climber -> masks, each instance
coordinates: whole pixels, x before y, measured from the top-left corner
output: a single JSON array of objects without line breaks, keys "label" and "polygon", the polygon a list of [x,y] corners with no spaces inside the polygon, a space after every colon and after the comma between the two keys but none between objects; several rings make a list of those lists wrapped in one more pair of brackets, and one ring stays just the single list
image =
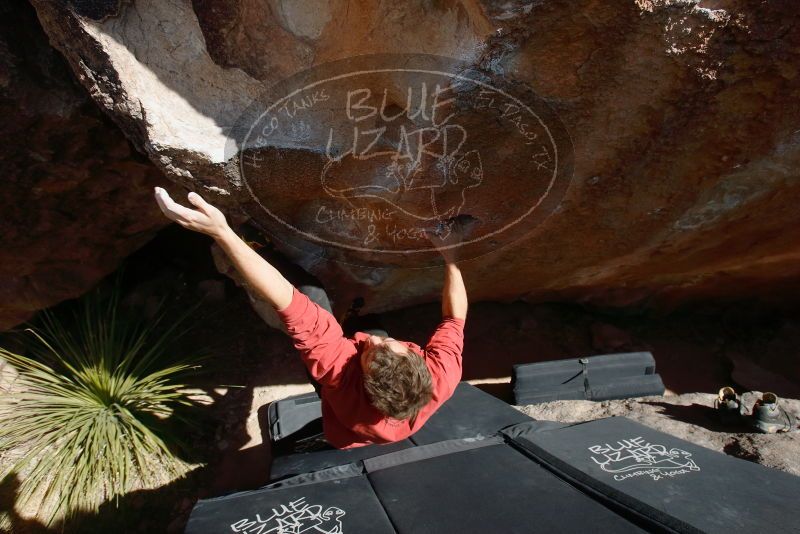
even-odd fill
[{"label": "climber", "polygon": [[[320,386],[323,432],[328,444],[336,448],[349,448],[400,441],[415,433],[453,393],[461,378],[462,366],[463,333],[468,305],[465,286],[452,248],[448,249],[436,230],[426,234],[445,260],[445,276],[442,297],[442,319],[424,348],[414,343],[396,340],[388,336],[357,332],[350,338],[344,336],[342,328],[330,312],[299,291],[274,267],[246,244],[228,225],[223,213],[192,191],[188,196],[188,201],[198,209],[193,210],[174,202],[163,188],[155,187],[156,201],[165,215],[185,228],[210,235],[226,253],[257,296],[272,305],[283,323],[311,376]],[[455,231],[449,239],[459,234]]]}]

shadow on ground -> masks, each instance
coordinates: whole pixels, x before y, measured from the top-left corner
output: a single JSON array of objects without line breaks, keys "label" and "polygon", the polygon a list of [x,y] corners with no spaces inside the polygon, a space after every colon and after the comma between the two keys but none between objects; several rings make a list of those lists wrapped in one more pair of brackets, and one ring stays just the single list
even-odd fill
[{"label": "shadow on ground", "polygon": [[711,406],[694,403],[689,405],[679,405],[662,402],[646,401],[645,404],[661,408],[660,413],[672,419],[701,427],[714,432],[743,433],[751,432],[752,430],[744,420],[738,422],[724,423],[719,420],[719,416],[716,410]]}]

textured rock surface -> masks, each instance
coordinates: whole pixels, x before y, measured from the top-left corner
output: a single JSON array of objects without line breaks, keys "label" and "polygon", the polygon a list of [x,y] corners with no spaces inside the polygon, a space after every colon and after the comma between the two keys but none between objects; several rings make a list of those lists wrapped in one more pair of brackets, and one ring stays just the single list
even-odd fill
[{"label": "textured rock surface", "polygon": [[[247,191],[235,162],[226,160],[226,137],[250,102],[265,87],[305,69],[361,53],[429,53],[456,58],[489,75],[528,86],[554,109],[569,134],[574,151],[573,179],[556,212],[521,240],[463,265],[472,299],[570,299],[611,306],[652,306],[667,308],[686,299],[753,295],[781,299],[798,294],[800,276],[800,164],[800,4],[792,0],[759,3],[731,0],[705,2],[660,0],[512,2],[468,1],[394,3],[315,1],[311,7],[280,0],[152,0],[85,2],[31,0],[49,36],[94,99],[171,180],[204,195],[210,201],[267,229],[281,249],[330,286],[338,312],[359,295],[366,297],[365,312],[388,310],[438,297],[438,271],[374,267],[324,260],[334,252],[275,224]],[[297,143],[272,148],[271,161],[280,172],[281,187],[258,201],[302,226],[321,193],[308,190],[306,176],[318,170],[320,148]],[[496,135],[497,142],[482,145],[484,185],[517,179],[513,160],[503,159],[504,139]],[[504,187],[504,194],[491,193],[480,197],[498,217],[513,209],[517,191]],[[352,230],[365,231],[369,221],[349,221]],[[417,260],[391,262],[409,267]]]},{"label": "textured rock surface", "polygon": [[147,241],[168,222],[150,200],[151,188],[157,184],[177,190],[148,159],[139,154],[114,123],[104,115],[76,80],[62,56],[50,46],[31,6],[21,0],[0,5],[0,159],[2,163],[0,212],[0,331],[30,318],[37,310],[80,295],[117,267],[122,259]]},{"label": "textured rock surface", "polygon": [[[761,434],[750,431],[746,424],[735,426],[722,425],[715,417],[713,402],[715,394],[693,393],[676,396],[654,397],[599,402],[585,401],[561,401],[518,407],[523,412],[536,419],[557,421],[570,423],[593,420],[613,416],[625,416],[650,427],[699,445],[794,474],[800,476],[800,432],[777,434]],[[796,417],[800,415],[800,400],[781,399],[782,405]],[[760,397],[761,392],[747,392],[741,397],[748,412],[756,399]]]}]

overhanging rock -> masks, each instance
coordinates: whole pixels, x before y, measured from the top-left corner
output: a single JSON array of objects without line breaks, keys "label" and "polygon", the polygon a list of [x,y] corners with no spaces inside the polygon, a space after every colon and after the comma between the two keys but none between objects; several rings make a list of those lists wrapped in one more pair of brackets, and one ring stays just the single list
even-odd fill
[{"label": "overhanging rock", "polygon": [[[697,3],[671,1],[504,3],[469,1],[431,4],[322,1],[301,4],[277,0],[131,1],[95,3],[90,11],[78,2],[33,0],[44,28],[97,102],[169,178],[267,233],[280,249],[327,284],[339,311],[358,295],[366,297],[366,311],[383,311],[437,298],[440,271],[424,268],[436,262],[422,234],[453,215],[467,214],[479,221],[467,246],[459,247],[472,300],[567,298],[611,306],[649,305],[667,307],[690,298],[760,294],[785,299],[788,282],[798,281],[800,200],[800,75],[800,5],[788,0],[758,7],[724,1],[711,10]],[[424,86],[432,106],[437,84],[451,93],[440,97],[440,119],[406,108],[409,93]],[[539,164],[556,168],[557,186],[549,190]],[[444,133],[464,133],[465,144],[445,146]],[[271,119],[280,116],[281,97],[293,105],[273,129]],[[257,135],[248,138],[242,124],[259,125]],[[530,107],[531,114],[511,112],[509,106]],[[401,76],[398,60],[410,66]]]}]

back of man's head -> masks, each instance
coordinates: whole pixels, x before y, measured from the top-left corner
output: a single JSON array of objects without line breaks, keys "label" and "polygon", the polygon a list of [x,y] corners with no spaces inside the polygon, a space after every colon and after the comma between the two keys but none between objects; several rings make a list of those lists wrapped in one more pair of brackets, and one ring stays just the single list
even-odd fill
[{"label": "back of man's head", "polygon": [[430,372],[423,358],[410,349],[402,353],[396,352],[384,344],[368,349],[373,352],[367,372],[364,377],[364,386],[371,403],[381,412],[395,419],[402,420],[416,417],[420,409],[429,403],[432,397],[432,380]]}]

